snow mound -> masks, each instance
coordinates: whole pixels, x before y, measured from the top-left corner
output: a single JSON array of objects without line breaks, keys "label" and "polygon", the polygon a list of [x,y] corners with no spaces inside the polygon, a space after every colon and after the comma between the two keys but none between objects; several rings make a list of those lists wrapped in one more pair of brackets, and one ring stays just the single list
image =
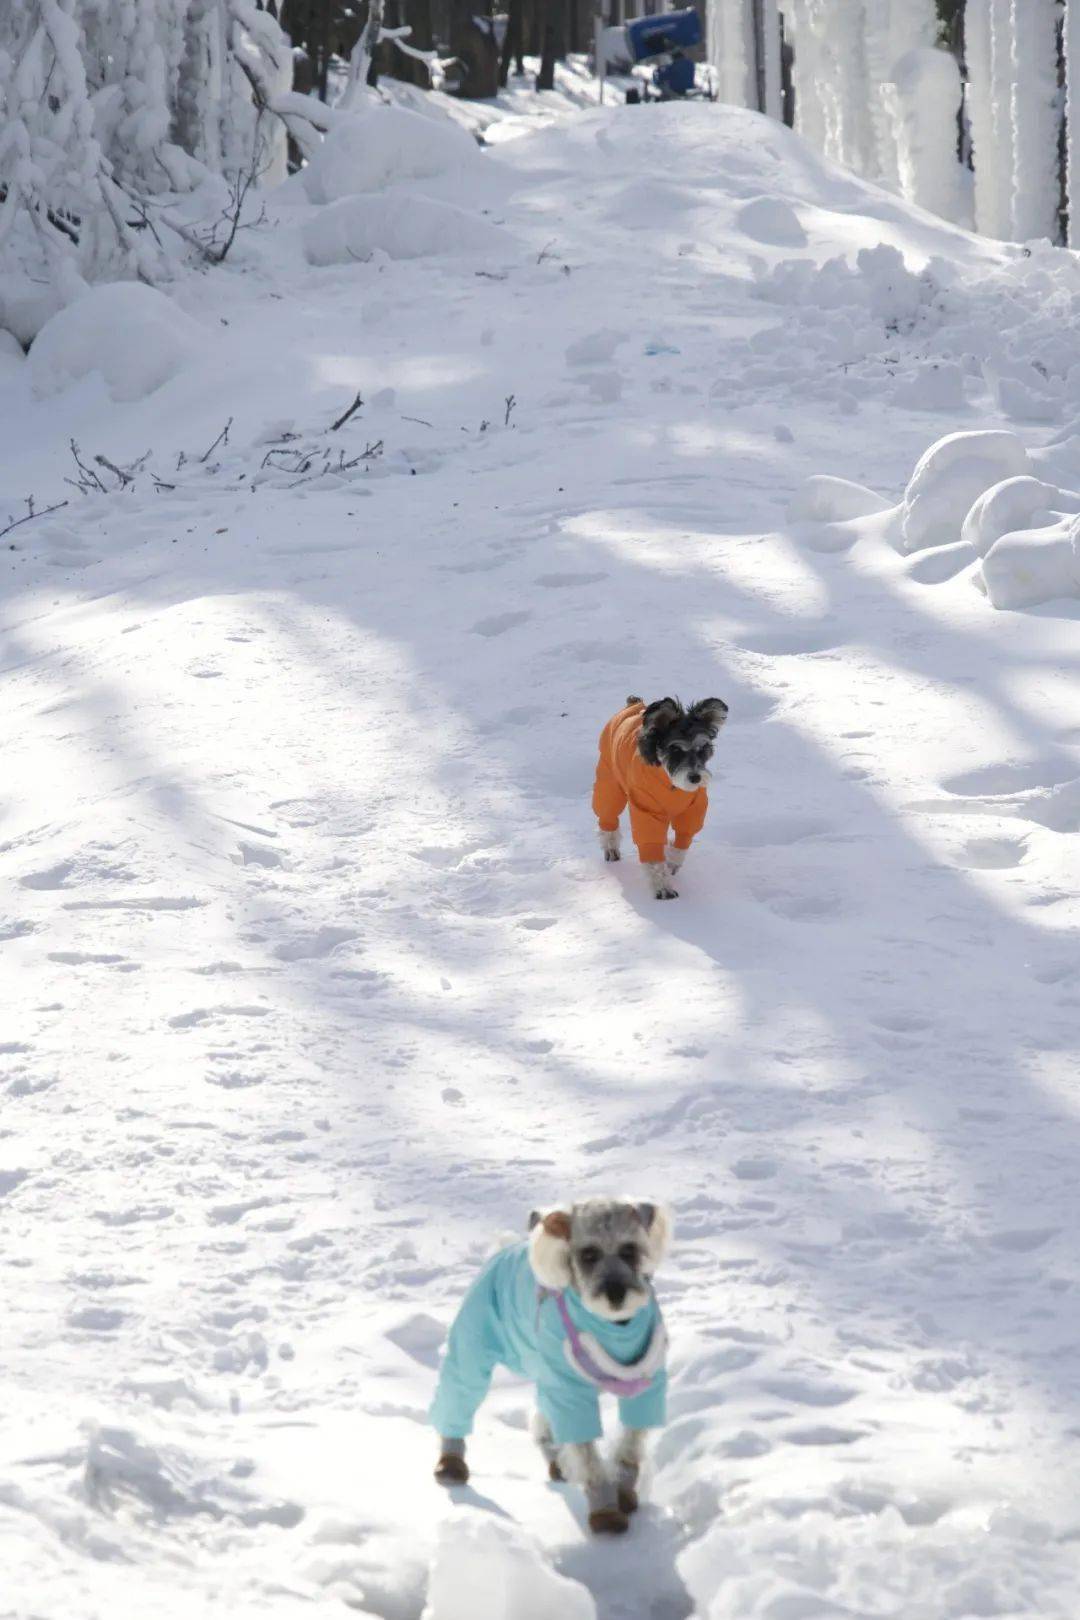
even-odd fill
[{"label": "snow mound", "polygon": [[1080,498],[1032,476],[1017,476],[995,484],[975,501],[963,523],[962,538],[980,556],[984,557],[1001,537],[1015,530],[1039,526],[1035,520],[1041,514],[1080,511]]},{"label": "snow mound", "polygon": [[549,1620],[557,1614],[560,1620],[597,1620],[594,1599],[583,1585],[557,1573],[544,1559],[538,1546],[514,1524],[475,1510],[462,1510],[451,1515],[441,1524],[423,1620]]},{"label": "snow mound", "polygon": [[302,183],[310,202],[329,203],[380,190],[394,182],[433,178],[458,171],[481,160],[480,150],[471,136],[450,119],[432,119],[396,105],[380,105],[359,116],[341,119],[327,134],[321,146],[303,172]]},{"label": "snow mound", "polygon": [[887,243],[859,250],[854,267],[839,255],[818,266],[810,259],[783,260],[767,272],[759,272],[754,290],[756,296],[768,302],[818,310],[862,310],[892,331],[909,330],[935,302],[940,294],[933,261],[918,275],[909,269],[901,252]]},{"label": "snow mound", "polygon": [[978,497],[1001,480],[1032,471],[1027,453],[1017,436],[1005,431],[973,431],[950,434],[935,442],[919,461],[905,491],[900,514],[899,549],[907,553],[951,543],[959,537],[967,514]]},{"label": "snow mound", "polygon": [[1000,609],[1027,607],[1059,598],[1080,596],[1080,518],[1069,514],[1044,527],[1021,530],[1005,535],[993,545],[983,561],[980,581],[992,605]]},{"label": "snow mound", "polygon": [[365,260],[380,251],[397,260],[464,254],[505,256],[513,249],[513,240],[507,232],[455,206],[393,188],[387,192],[346,198],[319,211],[305,226],[303,234],[305,254],[311,265],[326,266]]},{"label": "snow mound", "polygon": [[873,491],[859,484],[842,479],[823,475],[815,475],[807,479],[790,503],[788,515],[793,521],[842,522],[875,514],[887,508],[888,503]]},{"label": "snow mound", "polygon": [[39,398],[55,395],[92,372],[100,372],[111,398],[117,402],[135,402],[153,393],[207,348],[203,329],[162,292],[137,282],[121,282],[94,287],[50,318],[41,329],[29,352],[32,387]]}]

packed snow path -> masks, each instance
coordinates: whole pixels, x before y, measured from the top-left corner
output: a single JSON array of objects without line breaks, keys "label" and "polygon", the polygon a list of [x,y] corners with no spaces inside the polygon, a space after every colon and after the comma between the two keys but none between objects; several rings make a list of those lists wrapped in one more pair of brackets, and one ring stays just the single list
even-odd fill
[{"label": "packed snow path", "polygon": [[[932,585],[884,543],[823,550],[786,509],[807,474],[829,472],[897,493],[925,445],[952,428],[1004,425],[980,366],[961,364],[963,396],[936,407],[923,385],[940,332],[841,300],[810,315],[751,297],[753,275],[886,242],[952,276],[945,314],[989,368],[1018,334],[1049,347],[1078,273],[1068,256],[1040,266],[962,235],[821,164],[784,131],[743,113],[691,106],[583,114],[485,153],[483,205],[507,246],[447,259],[305,267],[295,203],[248,239],[235,268],[173,290],[207,335],[206,348],[149,398],[118,405],[95,377],[39,402],[23,366],[4,373],[5,497],[72,502],[5,540],[3,611],[0,1211],[4,1273],[0,1494],[5,1616],[297,1617],[325,1610],[418,1620],[445,1518],[431,1620],[459,1620],[455,1591],[489,1593],[472,1620],[519,1620],[547,1565],[588,1589],[600,1620],[1076,1619],[1080,1122],[1076,1096],[1079,773],[1076,605],[997,614],[962,576]],[[537,1202],[625,1186],[675,1205],[679,1239],[661,1281],[674,1346],[672,1420],[658,1441],[651,1499],[623,1544],[589,1543],[574,1492],[547,1485],[526,1431],[529,1391],[501,1385],[483,1412],[471,1486],[451,1502],[433,1483],[426,1411],[444,1327],[483,1254]],[[728,700],[710,815],[674,904],[653,902],[633,861],[604,868],[587,809],[597,730],[630,691]],[[80,497],[64,484],[70,439],[123,465],[141,452],[174,488]],[[370,460],[345,476],[266,456],[272,446],[319,444],[358,390],[366,404],[332,442]],[[878,321],[881,355],[829,355],[846,322]],[[553,1612],[588,1615],[590,1598],[552,1584]],[[1048,452],[1065,483],[1076,445]],[[1019,429],[1036,449],[1064,424]],[[453,175],[427,193],[465,203]],[[199,460],[230,416],[230,440]]]}]

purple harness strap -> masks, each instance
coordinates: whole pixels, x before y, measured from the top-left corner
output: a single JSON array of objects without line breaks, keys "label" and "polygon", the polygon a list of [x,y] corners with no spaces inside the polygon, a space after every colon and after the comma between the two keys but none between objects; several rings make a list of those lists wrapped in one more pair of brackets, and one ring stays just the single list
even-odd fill
[{"label": "purple harness strap", "polygon": [[605,1392],[623,1398],[637,1396],[649,1389],[653,1381],[652,1375],[644,1377],[621,1377],[607,1373],[600,1367],[583,1342],[579,1331],[569,1313],[562,1291],[539,1287],[537,1293],[537,1316],[544,1300],[550,1298],[554,1300],[570,1345],[575,1365],[585,1377]]}]

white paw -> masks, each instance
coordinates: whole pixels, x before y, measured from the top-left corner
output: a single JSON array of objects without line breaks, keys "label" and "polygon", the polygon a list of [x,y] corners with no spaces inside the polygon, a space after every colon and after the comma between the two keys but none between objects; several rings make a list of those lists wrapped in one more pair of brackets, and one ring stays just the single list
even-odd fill
[{"label": "white paw", "polygon": [[599,835],[604,857],[606,862],[615,862],[621,860],[620,834],[617,829],[613,831],[601,831]]}]

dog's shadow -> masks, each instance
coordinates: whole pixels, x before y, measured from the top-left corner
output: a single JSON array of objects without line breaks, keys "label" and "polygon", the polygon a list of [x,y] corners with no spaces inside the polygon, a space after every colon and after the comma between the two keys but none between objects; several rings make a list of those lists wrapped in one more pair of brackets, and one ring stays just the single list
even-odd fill
[{"label": "dog's shadow", "polygon": [[473,1507],[513,1522],[513,1517],[493,1498],[483,1495],[470,1484],[445,1486],[448,1496],[455,1504]]},{"label": "dog's shadow", "polygon": [[561,1573],[583,1584],[594,1598],[598,1620],[689,1620],[695,1605],[677,1569],[677,1559],[686,1539],[674,1517],[645,1502],[632,1519],[628,1533],[620,1536],[596,1536],[588,1530],[584,1498],[571,1487],[552,1485],[582,1529],[583,1541],[562,1551],[555,1561]]}]

